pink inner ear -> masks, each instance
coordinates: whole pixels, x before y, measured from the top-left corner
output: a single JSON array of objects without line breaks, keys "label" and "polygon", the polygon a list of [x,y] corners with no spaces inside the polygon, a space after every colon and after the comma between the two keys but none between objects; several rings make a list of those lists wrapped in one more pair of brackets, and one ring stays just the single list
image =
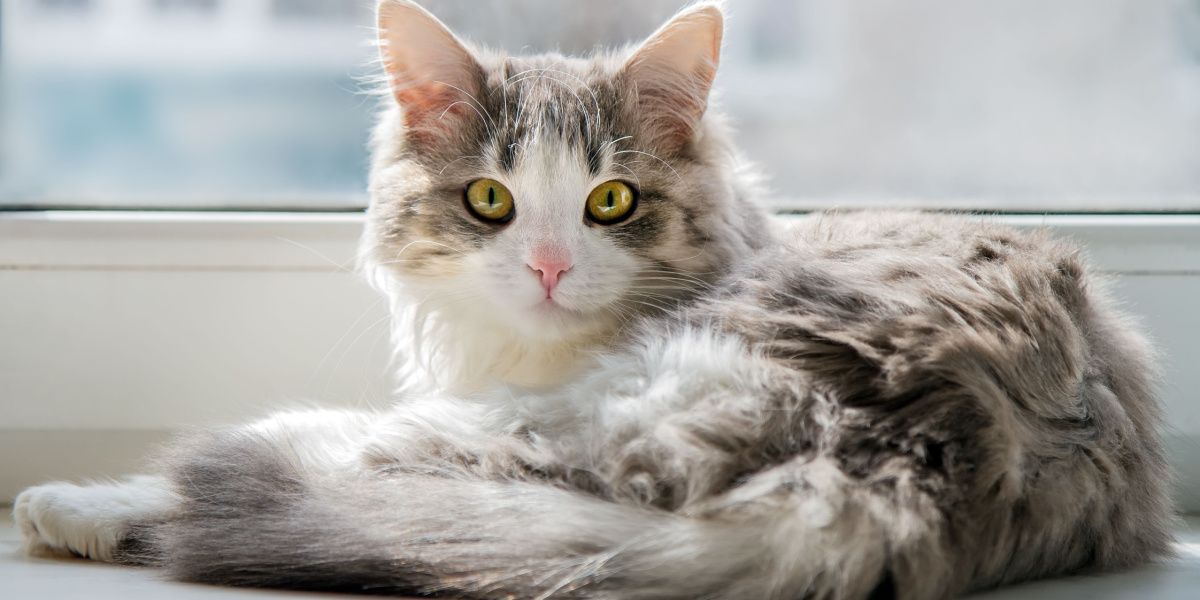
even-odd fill
[{"label": "pink inner ear", "polygon": [[471,52],[434,16],[411,2],[392,1],[380,4],[379,23],[382,58],[390,76],[394,96],[402,110],[408,135],[423,138],[445,135],[461,123],[463,116],[478,110],[471,99],[479,80],[480,68]]},{"label": "pink inner ear", "polygon": [[461,93],[451,87],[438,83],[396,89],[395,96],[402,107],[405,124],[411,134],[418,135],[443,134],[471,109],[463,103],[470,101],[461,99]]},{"label": "pink inner ear", "polygon": [[708,5],[681,14],[653,35],[634,55],[626,65],[632,84],[636,86],[643,123],[654,143],[663,150],[678,150],[692,138],[706,109],[710,89],[716,74],[723,28],[723,18],[718,8]]}]

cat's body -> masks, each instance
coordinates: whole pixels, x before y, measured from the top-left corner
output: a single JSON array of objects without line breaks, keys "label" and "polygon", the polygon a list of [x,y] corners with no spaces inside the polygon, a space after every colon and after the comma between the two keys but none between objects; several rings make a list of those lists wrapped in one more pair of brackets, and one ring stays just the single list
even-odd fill
[{"label": "cat's body", "polygon": [[[680,97],[657,113],[644,81],[633,99],[621,91],[646,63],[661,80],[673,65],[712,81],[703,61],[687,63],[688,47],[704,56],[721,16],[704,5],[680,16],[626,62],[574,62],[552,57],[529,63],[491,59],[465,100],[441,99],[428,107],[436,120],[415,122],[429,93],[396,84],[401,107],[381,126],[366,256],[397,307],[398,335],[412,357],[405,372],[424,381],[393,409],[379,414],[328,412],[282,414],[251,426],[197,435],[175,444],[157,477],[85,488],[56,483],[24,492],[15,509],[32,547],[163,566],[180,579],[242,585],[526,598],[935,598],[1036,577],[1141,564],[1166,551],[1170,518],[1149,347],[1108,301],[1073,248],[1048,237],[960,218],[898,213],[828,214],[771,222],[748,201],[752,189],[717,125]],[[620,221],[584,220],[580,196],[624,168],[635,179],[641,203]],[[517,208],[481,225],[464,214],[504,207],[493,187],[475,209],[452,197],[446,183],[480,178],[511,189]],[[443,36],[418,8],[392,0],[382,8],[384,31]],[[619,165],[612,148],[624,134],[651,141],[629,147],[641,160]],[[484,277],[499,277],[495,302],[463,289]],[[450,128],[441,128],[448,100],[473,106]],[[412,56],[384,54],[394,73],[411,68]],[[502,260],[526,252],[528,264],[507,272]],[[532,69],[543,81],[510,84]],[[539,118],[521,129],[518,107]],[[708,92],[672,84],[672,94]]]}]

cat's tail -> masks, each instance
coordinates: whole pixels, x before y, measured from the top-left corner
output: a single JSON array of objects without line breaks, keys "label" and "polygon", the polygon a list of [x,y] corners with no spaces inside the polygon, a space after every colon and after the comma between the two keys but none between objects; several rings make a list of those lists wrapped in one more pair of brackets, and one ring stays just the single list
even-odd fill
[{"label": "cat's tail", "polygon": [[775,598],[932,598],[948,594],[953,576],[937,551],[906,552],[905,545],[923,544],[934,538],[925,518],[855,495],[838,470],[812,462],[774,478],[767,472],[714,505],[681,513],[612,502],[541,481],[485,480],[428,473],[398,472],[387,476],[305,472],[283,453],[231,452],[227,447],[181,466],[175,476],[186,500],[171,520],[140,532],[132,546],[152,553],[178,579],[216,584],[482,598],[744,599]]}]

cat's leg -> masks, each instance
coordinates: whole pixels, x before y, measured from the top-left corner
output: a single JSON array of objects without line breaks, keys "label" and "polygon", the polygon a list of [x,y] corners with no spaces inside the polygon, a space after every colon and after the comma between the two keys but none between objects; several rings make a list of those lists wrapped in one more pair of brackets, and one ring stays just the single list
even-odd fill
[{"label": "cat's leg", "polygon": [[[176,482],[168,475],[156,476],[142,475],[113,482],[82,484],[53,482],[32,487],[18,495],[13,508],[14,519],[23,536],[26,552],[37,555],[74,555],[105,562],[145,562],[154,560],[150,539],[133,539],[148,534],[158,524],[169,521],[180,505]],[[360,445],[367,439],[372,419],[365,413],[321,410],[283,413],[240,427],[223,430],[224,439],[259,439],[288,450],[290,461],[313,473],[347,468],[359,461]],[[237,457],[231,455],[230,469],[238,469]],[[180,442],[183,447],[175,452],[186,452],[186,442]]]},{"label": "cat's leg", "polygon": [[115,560],[118,547],[130,530],[132,524],[164,519],[174,508],[178,500],[164,477],[143,475],[131,477],[121,481],[81,485],[65,482],[48,483],[27,489],[16,498],[13,510],[14,519],[24,538],[26,552],[36,555],[74,555],[107,562]]},{"label": "cat's leg", "polygon": [[[961,587],[942,544],[946,533],[939,511],[907,470],[876,485],[846,473],[838,463],[783,442],[835,424],[805,399],[785,399],[795,386],[762,388],[761,362],[735,343],[710,343],[702,353],[681,351],[654,363],[661,375],[646,377],[654,393],[633,394],[599,414],[596,433],[563,427],[549,444],[562,455],[568,443],[581,449],[574,470],[610,483],[599,493],[550,479],[557,473],[536,463],[537,436],[496,434],[516,419],[470,403],[433,399],[412,402],[374,422],[358,452],[333,468],[316,468],[300,451],[313,446],[293,435],[281,437],[268,428],[200,437],[178,450],[169,470],[183,499],[180,512],[160,529],[163,563],[174,578],[218,584],[409,593],[461,593],[472,597],[695,598],[889,597],[902,585],[901,597],[938,597]],[[553,397],[545,405],[522,403],[534,416],[549,420],[573,399]],[[601,392],[578,385],[570,390],[579,406]],[[605,443],[599,461],[585,462],[596,441]],[[695,349],[703,340],[687,338],[677,344]],[[669,372],[706,375],[672,379]],[[746,450],[766,447],[785,455]],[[628,379],[642,374],[630,365]]]},{"label": "cat's leg", "polygon": [[[727,600],[754,598],[941,598],[962,587],[942,543],[946,533],[938,513],[904,482],[897,488],[874,489],[846,475],[831,460],[796,461],[758,475],[734,492],[682,513],[629,503],[618,503],[547,481],[481,477],[448,464],[413,465],[387,472],[313,474],[302,470],[282,448],[245,440],[213,438],[175,468],[186,498],[182,512],[164,527],[164,564],[174,578],[212,584],[409,594],[434,593],[483,597],[680,600],[700,597]],[[227,460],[231,452],[242,458],[234,469]]]}]

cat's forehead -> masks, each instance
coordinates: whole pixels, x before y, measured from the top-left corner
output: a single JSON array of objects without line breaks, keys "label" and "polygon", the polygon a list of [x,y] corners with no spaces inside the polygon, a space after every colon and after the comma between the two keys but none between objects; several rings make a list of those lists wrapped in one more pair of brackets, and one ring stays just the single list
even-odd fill
[{"label": "cat's forehead", "polygon": [[547,99],[568,96],[590,87],[610,83],[618,76],[620,62],[608,54],[598,54],[592,57],[572,57],[552,53],[539,55],[517,56],[508,55],[491,57],[481,61],[487,73],[487,85],[492,89],[502,87],[506,90]]},{"label": "cat's forehead", "polygon": [[481,100],[492,122],[485,133],[503,168],[510,169],[519,161],[525,148],[546,143],[566,144],[588,159],[593,170],[599,168],[599,156],[604,144],[621,135],[629,135],[631,121],[626,114],[624,101],[626,94],[622,88],[619,73],[612,60],[606,57],[588,59],[572,58],[555,55],[529,57],[503,57],[491,62]]}]

